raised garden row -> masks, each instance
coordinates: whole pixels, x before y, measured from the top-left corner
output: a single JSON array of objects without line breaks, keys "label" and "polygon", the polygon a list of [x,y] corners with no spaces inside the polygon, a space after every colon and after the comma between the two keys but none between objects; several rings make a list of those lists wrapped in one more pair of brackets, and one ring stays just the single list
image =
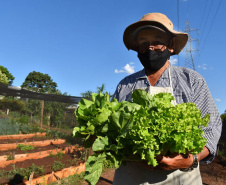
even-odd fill
[{"label": "raised garden row", "polygon": [[[61,139],[55,140],[51,140],[35,141],[35,137],[38,135],[33,135],[33,142],[0,144],[0,184],[8,184],[12,183],[17,184],[23,183],[28,184],[38,184],[42,183],[47,184],[56,180],[61,179],[68,176],[76,173],[80,173],[86,169],[84,163],[86,156],[86,152],[83,148],[76,146],[65,144],[65,140]],[[19,152],[18,145],[22,144],[25,146],[32,146],[35,148],[24,152]],[[9,155],[12,155],[12,160],[9,160]],[[7,137],[12,140],[12,135]],[[19,138],[24,139],[23,136]]]}]

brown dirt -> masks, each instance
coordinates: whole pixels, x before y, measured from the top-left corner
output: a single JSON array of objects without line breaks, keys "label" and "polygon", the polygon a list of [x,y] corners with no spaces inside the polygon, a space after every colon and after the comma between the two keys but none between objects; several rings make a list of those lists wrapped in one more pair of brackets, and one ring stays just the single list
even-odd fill
[{"label": "brown dirt", "polygon": [[226,167],[225,162],[220,161],[218,157],[216,157],[213,162],[207,165],[207,164],[200,163],[200,169],[203,182],[204,185],[225,185],[226,183]]}]

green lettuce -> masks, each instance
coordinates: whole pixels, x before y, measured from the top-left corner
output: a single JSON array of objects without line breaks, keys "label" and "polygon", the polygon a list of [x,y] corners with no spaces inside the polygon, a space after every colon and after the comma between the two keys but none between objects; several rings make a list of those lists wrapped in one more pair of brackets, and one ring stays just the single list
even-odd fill
[{"label": "green lettuce", "polygon": [[200,111],[194,103],[183,103],[175,106],[170,103],[175,98],[168,93],[160,93],[153,96],[142,90],[135,90],[132,95],[132,101],[127,101],[119,102],[114,98],[111,102],[108,94],[102,94],[92,93],[92,100],[82,99],[79,103],[79,107],[76,111],[75,114],[79,124],[73,131],[74,136],[84,138],[84,146],[88,148],[92,147],[94,154],[87,159],[86,166],[85,180],[92,185],[96,184],[102,172],[102,167],[105,160],[111,160],[117,169],[123,162],[130,161],[147,161],[147,165],[157,166],[158,164],[156,157],[162,155],[166,156],[172,153],[188,154],[189,153],[196,154],[200,152],[206,144],[206,140],[202,128],[207,126],[209,119],[208,114],[203,117]]}]

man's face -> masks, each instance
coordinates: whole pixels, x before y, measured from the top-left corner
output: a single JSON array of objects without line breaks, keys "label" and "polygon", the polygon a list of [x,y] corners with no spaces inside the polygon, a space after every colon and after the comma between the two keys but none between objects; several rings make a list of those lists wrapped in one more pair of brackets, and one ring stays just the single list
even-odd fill
[{"label": "man's face", "polygon": [[[171,39],[170,35],[159,30],[155,29],[143,29],[138,32],[137,36],[138,52],[143,53],[147,52],[149,50],[153,50],[157,52],[160,52],[165,50],[169,45]],[[172,50],[173,53],[173,49],[169,49],[171,53],[171,50]]]}]

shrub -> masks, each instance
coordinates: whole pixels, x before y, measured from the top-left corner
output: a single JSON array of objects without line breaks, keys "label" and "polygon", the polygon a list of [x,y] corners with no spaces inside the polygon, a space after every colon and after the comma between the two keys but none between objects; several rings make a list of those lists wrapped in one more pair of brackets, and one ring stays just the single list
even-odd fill
[{"label": "shrub", "polygon": [[30,118],[28,116],[24,115],[22,115],[18,120],[19,123],[25,124],[29,123]]},{"label": "shrub", "polygon": [[15,121],[8,119],[0,119],[0,135],[9,135],[18,134],[20,129],[20,124],[15,122]]}]

